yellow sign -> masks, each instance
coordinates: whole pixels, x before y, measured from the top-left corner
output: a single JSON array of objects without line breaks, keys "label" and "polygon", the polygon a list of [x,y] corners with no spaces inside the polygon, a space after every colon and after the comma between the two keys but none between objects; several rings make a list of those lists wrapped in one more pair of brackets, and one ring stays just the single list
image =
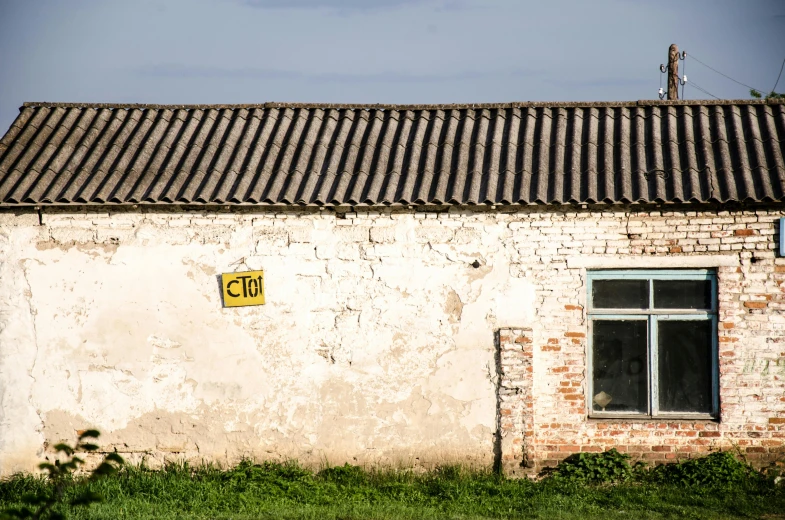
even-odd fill
[{"label": "yellow sign", "polygon": [[245,271],[247,272],[227,273],[221,275],[224,307],[233,307],[263,305],[265,303],[264,284],[264,275],[263,271]]}]

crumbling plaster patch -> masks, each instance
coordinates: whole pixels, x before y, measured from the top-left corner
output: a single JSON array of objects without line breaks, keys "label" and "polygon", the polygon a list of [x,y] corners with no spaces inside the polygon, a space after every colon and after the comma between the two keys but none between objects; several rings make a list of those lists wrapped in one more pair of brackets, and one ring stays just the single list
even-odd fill
[{"label": "crumbling plaster patch", "polygon": [[[464,232],[423,223],[412,214],[380,215],[365,222],[343,222],[332,215],[298,215],[279,218],[271,214],[202,220],[182,214],[121,214],[116,216],[66,213],[44,217],[44,226],[9,226],[3,230],[19,239],[18,257],[27,261],[27,279],[37,312],[26,316],[41,332],[27,343],[40,352],[30,399],[45,418],[46,440],[51,443],[74,436],[74,431],[91,425],[105,431],[104,441],[127,453],[173,453],[193,459],[233,461],[242,456],[297,458],[306,461],[443,461],[453,457],[485,464],[491,461],[495,411],[494,386],[485,373],[493,358],[493,329],[499,316],[517,313],[518,322],[531,315],[532,287],[510,279],[510,254],[498,241],[498,226]],[[267,306],[222,310],[216,274],[236,269],[265,269]],[[172,440],[153,425],[186,419],[192,424]],[[30,460],[40,451],[41,437],[26,451]],[[23,438],[31,427],[16,425],[14,430]],[[108,233],[116,223],[124,233]],[[482,244],[467,239],[482,236]]]},{"label": "crumbling plaster patch", "polygon": [[39,415],[39,408],[33,397],[35,385],[41,382],[34,377],[33,370],[38,356],[33,297],[25,267],[26,260],[19,254],[24,245],[35,241],[37,234],[35,227],[12,228],[0,220],[0,267],[0,455],[0,474],[8,474],[35,467],[42,447],[42,421]]}]

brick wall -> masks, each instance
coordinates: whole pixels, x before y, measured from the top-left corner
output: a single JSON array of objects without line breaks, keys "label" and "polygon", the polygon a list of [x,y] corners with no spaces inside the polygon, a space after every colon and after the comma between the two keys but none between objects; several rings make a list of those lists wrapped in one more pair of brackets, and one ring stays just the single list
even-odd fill
[{"label": "brick wall", "polygon": [[497,462],[506,473],[516,475],[536,465],[533,398],[532,392],[533,368],[532,364],[533,348],[530,328],[500,329],[497,334],[498,356],[498,390],[499,442]]},{"label": "brick wall", "polygon": [[[754,464],[785,459],[785,294],[785,260],[775,257],[777,220],[783,211],[741,211],[712,213],[688,212],[617,213],[607,212],[600,216],[577,213],[551,214],[546,219],[512,222],[515,243],[526,243],[537,258],[529,263],[522,258],[521,270],[531,271],[538,282],[536,316],[531,331],[524,334],[518,329],[501,329],[501,352],[521,355],[512,337],[533,340],[533,380],[521,386],[533,385],[531,401],[521,406],[533,408],[533,429],[516,423],[517,435],[508,432],[504,460],[522,460],[516,446],[523,444],[530,453],[522,461],[533,460],[536,467],[552,465],[574,452],[599,452],[613,447],[643,460],[665,461],[700,455],[716,449],[736,449]],[[617,261],[612,265],[622,267],[626,258],[634,269],[636,258],[666,256],[680,258],[723,253],[738,258],[738,266],[718,266],[720,407],[720,421],[587,419],[586,378],[587,334],[585,268],[570,268],[568,259],[581,255],[613,255]]]}]

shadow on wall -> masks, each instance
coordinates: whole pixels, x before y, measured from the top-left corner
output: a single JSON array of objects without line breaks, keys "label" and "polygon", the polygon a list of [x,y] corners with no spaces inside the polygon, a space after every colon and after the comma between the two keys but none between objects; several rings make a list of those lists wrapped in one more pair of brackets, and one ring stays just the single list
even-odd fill
[{"label": "shadow on wall", "polygon": [[500,473],[503,471],[502,458],[502,429],[501,410],[502,406],[501,391],[502,378],[503,374],[502,369],[500,331],[498,330],[494,332],[494,345],[495,377],[495,395],[496,399],[495,420],[495,429],[493,447],[493,469],[494,473]]},{"label": "shadow on wall", "polygon": [[533,410],[531,381],[532,375],[532,348],[531,329],[524,327],[498,329],[494,334],[496,377],[495,391],[496,395],[496,428],[493,445],[494,472],[516,475],[523,475],[534,466],[531,453],[530,438],[533,433]]}]

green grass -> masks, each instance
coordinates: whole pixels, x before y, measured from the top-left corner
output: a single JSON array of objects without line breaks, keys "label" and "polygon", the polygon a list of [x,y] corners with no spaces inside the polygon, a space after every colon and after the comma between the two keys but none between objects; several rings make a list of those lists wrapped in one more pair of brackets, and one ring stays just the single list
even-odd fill
[{"label": "green grass", "polygon": [[[336,467],[314,473],[292,463],[255,465],[245,462],[233,469],[224,471],[209,467],[170,466],[159,472],[133,466],[87,485],[105,497],[104,502],[67,511],[70,519],[231,519],[242,520],[275,518],[296,519],[411,519],[546,518],[550,519],[597,518],[607,519],[624,518],[658,519],[663,518],[785,518],[785,488],[757,475],[747,479],[699,485],[661,483],[662,478],[635,477],[619,484],[588,484],[579,478],[550,477],[539,481],[507,479],[488,472],[468,472],[456,467],[448,467],[426,474],[386,471],[367,471],[351,466]],[[20,504],[25,493],[47,493],[49,483],[41,478],[19,475],[0,482],[0,510]]]}]

